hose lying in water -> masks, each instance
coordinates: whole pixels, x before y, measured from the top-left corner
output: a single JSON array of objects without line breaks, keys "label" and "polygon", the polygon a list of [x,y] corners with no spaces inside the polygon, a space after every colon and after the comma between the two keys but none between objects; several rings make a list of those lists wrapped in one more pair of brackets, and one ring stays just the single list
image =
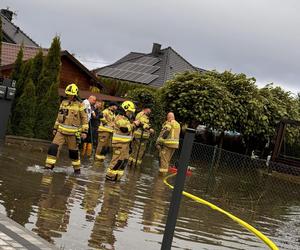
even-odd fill
[{"label": "hose lying in water", "polygon": [[[270,249],[275,250],[279,250],[279,248],[266,236],[262,233],[246,222],[242,220],[228,212],[209,202],[196,196],[185,191],[183,191],[182,194],[187,197],[197,202],[207,206],[214,210],[226,215],[234,221],[238,223],[245,228],[255,235],[267,245]],[[174,174],[169,175],[163,179],[164,182],[169,188],[174,189],[174,186],[173,186],[167,182],[168,179],[176,175],[176,173]]]}]

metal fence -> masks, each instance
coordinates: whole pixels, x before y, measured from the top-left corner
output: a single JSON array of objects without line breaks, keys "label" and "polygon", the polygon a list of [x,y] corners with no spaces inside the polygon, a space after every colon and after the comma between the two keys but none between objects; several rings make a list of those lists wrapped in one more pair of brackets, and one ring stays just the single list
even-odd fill
[{"label": "metal fence", "polygon": [[[270,188],[274,187],[273,192],[279,192],[283,197],[285,192],[300,197],[300,168],[261,159],[257,159],[250,156],[224,150],[214,146],[198,143],[194,143],[189,165],[192,169],[194,178],[191,178],[190,182],[197,182],[197,186],[202,185],[201,190],[205,190],[205,192],[216,197],[222,196],[222,194],[231,192],[232,185],[236,188],[252,190],[248,194],[254,196],[253,193],[259,193],[263,192],[267,185]],[[172,165],[178,165],[178,161],[181,150],[181,143],[179,148],[175,153],[172,159]],[[225,185],[229,182],[228,186]]]}]

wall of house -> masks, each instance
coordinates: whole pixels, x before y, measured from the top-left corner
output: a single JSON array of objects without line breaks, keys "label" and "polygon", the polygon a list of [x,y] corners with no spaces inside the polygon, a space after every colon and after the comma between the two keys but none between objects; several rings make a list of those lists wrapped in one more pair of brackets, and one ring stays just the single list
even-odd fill
[{"label": "wall of house", "polygon": [[77,84],[80,90],[89,90],[90,84],[90,77],[87,76],[83,71],[79,70],[77,65],[76,65],[66,57],[62,57],[61,59],[62,65],[60,76],[60,88],[65,88],[68,84],[73,83]]},{"label": "wall of house", "polygon": [[9,78],[11,73],[12,69],[6,69],[1,71],[3,77],[5,78]]},{"label": "wall of house", "polygon": [[[86,73],[79,69],[77,65],[75,65],[72,61],[65,57],[61,58],[62,65],[60,75],[60,83],[59,87],[61,88],[65,88],[68,84],[72,83],[76,83],[80,90],[89,90],[90,86],[90,78]],[[12,71],[12,67],[8,69],[2,70],[2,74],[5,78],[9,78],[10,75]]]}]

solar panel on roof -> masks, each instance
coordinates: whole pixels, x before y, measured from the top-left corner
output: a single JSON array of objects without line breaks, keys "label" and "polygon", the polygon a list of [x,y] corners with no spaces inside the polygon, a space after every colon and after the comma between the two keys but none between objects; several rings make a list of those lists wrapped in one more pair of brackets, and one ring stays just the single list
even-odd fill
[{"label": "solar panel on roof", "polygon": [[[156,79],[160,76],[156,75],[153,75],[149,72],[153,73],[160,68],[157,66],[146,65],[134,63],[124,63],[121,68],[112,68],[108,67],[103,69],[99,71],[99,74],[109,77],[120,79],[136,82],[146,83],[147,84]],[[130,70],[127,69],[132,69]]]},{"label": "solar panel on roof", "polygon": [[115,74],[114,75],[115,78],[120,78],[121,76],[122,74],[123,76],[124,72],[123,70],[116,70]]},{"label": "solar panel on roof", "polygon": [[114,68],[107,68],[105,72],[104,73],[100,72],[100,74],[102,74],[109,75],[109,76],[115,73],[116,69]]},{"label": "solar panel on roof", "polygon": [[139,78],[143,76],[145,74],[139,73],[138,73],[130,79],[133,81],[135,81]]},{"label": "solar panel on roof", "polygon": [[122,79],[127,80],[128,80],[128,76],[133,72],[126,71],[126,73],[127,74],[123,75]]},{"label": "solar panel on roof", "polygon": [[122,78],[128,74],[128,71],[123,70],[122,72],[123,73],[118,76],[120,79],[124,79]]},{"label": "solar panel on roof", "polygon": [[144,72],[147,73],[151,74],[155,72],[159,69],[161,68],[157,66],[151,66],[151,68],[149,68]]},{"label": "solar panel on roof", "polygon": [[147,73],[152,73],[158,70],[161,67],[156,66],[146,65],[145,64],[131,63],[128,62],[118,66],[118,69],[130,71],[136,72]]},{"label": "solar panel on roof", "polygon": [[145,80],[145,84],[146,82],[147,84],[151,82],[159,77],[158,75],[149,75],[149,77]]},{"label": "solar panel on roof", "polygon": [[125,62],[127,63],[123,63],[121,66],[120,64],[118,68],[126,70],[128,70],[131,65],[131,63]]},{"label": "solar panel on roof", "polygon": [[105,69],[101,69],[98,73],[102,74],[106,74],[106,72],[110,69],[108,68],[103,68]]}]

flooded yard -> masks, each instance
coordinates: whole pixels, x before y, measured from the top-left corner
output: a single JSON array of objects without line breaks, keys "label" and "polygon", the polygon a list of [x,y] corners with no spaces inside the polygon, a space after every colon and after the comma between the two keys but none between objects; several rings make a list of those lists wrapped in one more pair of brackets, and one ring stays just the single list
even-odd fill
[{"label": "flooded yard", "polygon": [[[84,163],[81,176],[73,176],[73,171],[68,160],[63,157],[53,173],[45,172],[42,168],[46,154],[19,147],[2,145],[0,149],[0,211],[27,228],[33,231],[48,241],[63,249],[118,249],[122,250],[145,249],[160,249],[171,196],[171,191],[163,182],[163,178],[158,176],[158,161],[153,157],[147,156],[141,168],[128,168],[124,177],[120,183],[105,182],[105,170],[107,162],[102,165]],[[246,221],[272,239],[280,249],[300,249],[300,185],[254,171],[247,172],[233,171],[220,171],[214,176],[213,181],[208,181],[208,173],[207,168],[195,165],[194,174],[186,179],[186,190],[212,202]],[[183,196],[173,243],[174,249],[268,249],[265,245],[248,231],[226,217]]]}]

